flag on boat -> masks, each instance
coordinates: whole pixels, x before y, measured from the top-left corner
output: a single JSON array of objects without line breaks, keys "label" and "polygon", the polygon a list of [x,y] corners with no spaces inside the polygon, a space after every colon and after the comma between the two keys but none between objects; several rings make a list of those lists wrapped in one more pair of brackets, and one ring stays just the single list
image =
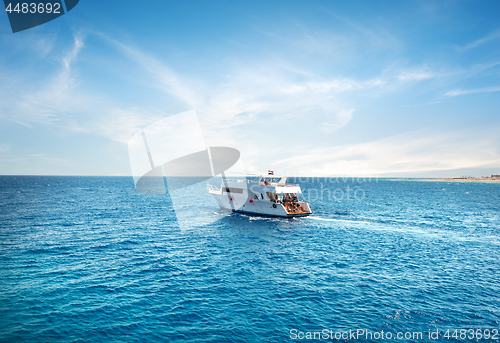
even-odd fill
[{"label": "flag on boat", "polygon": [[274,171],[268,170],[268,175],[274,175]]}]

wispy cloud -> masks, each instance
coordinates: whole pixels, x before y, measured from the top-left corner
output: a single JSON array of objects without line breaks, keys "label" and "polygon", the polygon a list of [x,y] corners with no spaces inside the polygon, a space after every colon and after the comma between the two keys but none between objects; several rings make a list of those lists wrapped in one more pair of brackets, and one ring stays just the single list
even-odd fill
[{"label": "wispy cloud", "polygon": [[480,93],[487,93],[496,92],[500,91],[500,87],[488,87],[486,88],[473,89],[465,90],[461,90],[459,89],[450,91],[445,94],[447,96],[457,96],[469,94]]},{"label": "wispy cloud", "polygon": [[462,51],[475,48],[488,42],[496,39],[500,38],[500,29],[497,29],[486,36],[462,47],[458,47],[457,49],[461,51]]},{"label": "wispy cloud", "polygon": [[433,71],[428,67],[424,66],[416,69],[407,69],[400,72],[396,77],[398,80],[404,82],[419,81],[431,79],[439,75]]},{"label": "wispy cloud", "polygon": [[[194,108],[202,115],[208,136],[219,137],[222,128],[226,137],[242,137],[241,133],[246,131],[245,126],[260,126],[263,133],[269,130],[271,124],[283,127],[293,118],[310,121],[318,119],[327,122],[322,132],[330,133],[348,124],[355,109],[344,110],[345,106],[338,95],[342,93],[376,87],[383,83],[379,80],[360,81],[343,78],[328,80],[300,70],[271,64],[233,66],[231,71],[216,84],[178,73],[153,55],[107,37],[100,36],[118,51],[120,58],[133,62],[132,67],[141,71],[149,86],[160,90],[183,103],[185,110]],[[2,94],[10,99],[0,104],[0,116],[25,126],[37,124],[56,126],[63,129],[105,137],[125,144],[132,134],[140,128],[166,116],[168,112],[152,107],[146,108],[139,105],[123,106],[104,95],[95,93],[80,80],[79,55],[85,48],[85,37],[76,33],[71,47],[59,59],[60,67],[47,77],[26,88],[26,84],[33,83],[27,73],[16,87],[9,89],[4,86]],[[143,87],[138,83],[129,87]],[[303,80],[298,83],[297,74]]]},{"label": "wispy cloud", "polygon": [[292,118],[310,121],[329,119],[321,131],[325,133],[333,132],[348,124],[355,109],[344,110],[345,105],[339,95],[343,93],[363,90],[380,87],[385,84],[385,80],[379,79],[357,80],[347,78],[325,79],[303,70],[285,65],[271,62],[228,66],[225,75],[215,84],[191,77],[181,76],[164,63],[149,54],[112,39],[106,38],[123,53],[125,57],[131,59],[141,68],[146,71],[150,78],[155,80],[163,91],[185,103],[186,109],[195,108],[201,115],[207,131],[213,130],[219,133],[223,128],[228,136],[240,136],[235,130],[243,128],[250,132],[253,125],[259,125],[264,133],[271,123],[283,127]]},{"label": "wispy cloud", "polygon": [[[196,73],[200,70],[179,72],[168,60],[159,58],[152,52],[101,34],[91,33],[107,45],[113,56],[142,79],[132,80],[126,86],[127,91],[140,90],[147,87],[178,101],[181,109],[172,113],[174,106],[163,108],[156,105],[149,106],[139,100],[114,99],[111,94],[100,94],[84,83],[86,78],[80,78],[80,67],[86,63],[80,56],[93,42],[78,33],[66,52],[57,57],[59,67],[40,82],[26,73],[20,77],[9,75],[10,85],[0,85],[0,116],[26,126],[35,124],[50,125],[66,130],[101,136],[124,144],[139,129],[168,115],[191,109],[197,109],[209,145],[223,144],[236,147],[242,151],[249,165],[260,166],[267,162],[278,165],[287,170],[305,170],[307,164],[311,166],[311,173],[338,173],[355,174],[418,171],[484,165],[498,158],[498,153],[491,152],[483,137],[478,137],[480,144],[470,140],[467,146],[455,135],[440,135],[406,134],[372,142],[331,147],[328,142],[332,134],[347,126],[359,112],[358,101],[384,93],[398,94],[402,88],[417,87],[420,81],[433,80],[429,84],[441,95],[443,86],[476,75],[495,66],[500,62],[477,65],[468,70],[451,70],[437,67],[433,64],[412,65],[371,73],[366,77],[358,77],[334,70],[324,75],[317,75],[310,63],[294,63],[293,59],[266,57],[245,62],[240,60],[223,66],[215,65],[216,80]],[[325,35],[321,37],[305,37],[301,44],[311,44],[314,53],[321,52],[322,39],[339,39],[331,44],[351,44],[338,37]],[[447,96],[500,91],[500,86],[468,90],[451,90]],[[339,53],[340,58],[348,59],[355,50],[348,46]],[[381,45],[368,31],[361,27],[356,30]],[[324,138],[324,143],[313,145],[308,141],[316,136]],[[105,74],[99,77],[99,82],[111,76]],[[30,156],[41,160],[44,155]],[[398,45],[395,37],[391,44]]]},{"label": "wispy cloud", "polygon": [[304,92],[331,93],[343,93],[343,92],[360,90],[377,87],[384,85],[386,81],[382,79],[377,79],[362,81],[346,78],[337,79],[325,81],[307,82],[298,84],[296,83],[287,83],[282,90],[283,92],[292,94]]},{"label": "wispy cloud", "polygon": [[125,144],[135,131],[154,121],[165,117],[165,112],[149,108],[142,108],[138,106],[123,106],[107,96],[95,92],[81,82],[78,65],[78,58],[85,46],[85,37],[77,32],[73,38],[72,45],[63,51],[61,55],[53,57],[59,63],[59,67],[48,73],[32,75],[29,71],[12,74],[4,72],[5,78],[9,80],[9,84],[0,84],[0,91],[0,105],[0,117],[27,127],[32,127],[36,125],[49,125],[61,129],[105,137]]},{"label": "wispy cloud", "polygon": [[[117,57],[128,62],[130,67],[140,71],[143,83],[170,96],[184,104],[181,110],[196,109],[201,115],[206,134],[216,140],[222,128],[231,137],[246,137],[245,131],[257,130],[264,134],[271,133],[270,124],[298,135],[290,123],[295,122],[307,123],[312,122],[323,123],[315,129],[320,134],[330,134],[349,124],[356,110],[356,104],[348,101],[346,95],[398,91],[398,85],[402,82],[408,83],[444,77],[454,73],[438,72],[426,65],[387,72],[382,70],[379,77],[360,79],[338,75],[334,77],[319,76],[309,70],[280,59],[225,65],[217,83],[207,81],[201,76],[180,73],[150,52],[132,46],[103,34],[93,32],[94,36],[101,38],[118,52]],[[80,132],[99,135],[124,143],[138,129],[172,113],[167,110],[135,104],[124,106],[103,94],[97,94],[80,82],[78,71],[78,57],[85,48],[85,36],[75,33],[72,47],[60,57],[61,67],[55,74],[37,88],[22,90],[26,80],[13,90],[6,92],[11,101],[0,105],[0,115],[25,126],[35,123],[54,125]],[[461,95],[466,91],[451,91],[446,95]],[[128,87],[144,87],[139,82]],[[356,30],[368,34],[362,27]]]},{"label": "wispy cloud", "polygon": [[310,150],[306,153],[278,161],[279,170],[292,170],[307,175],[327,176],[340,174],[345,175],[393,175],[412,172],[447,170],[488,166],[500,168],[500,153],[496,148],[500,142],[497,136],[497,129],[491,129],[480,132],[472,130],[431,134],[421,131],[403,134],[365,143],[335,146]]},{"label": "wispy cloud", "polygon": [[74,40],[74,44],[72,49],[65,54],[62,58],[62,62],[64,67],[63,71],[67,74],[70,70],[72,63],[74,63],[79,53],[84,46],[83,37],[78,33],[73,36]]},{"label": "wispy cloud", "polygon": [[12,149],[12,145],[11,144],[3,143],[1,144],[0,145],[0,153],[3,153],[8,151]]},{"label": "wispy cloud", "polygon": [[[379,48],[390,48],[397,51],[403,45],[401,39],[393,32],[380,25],[373,25],[367,26],[361,22],[349,18],[345,16],[342,16],[328,9],[322,9],[336,20],[345,24],[350,29],[343,32],[356,32],[357,34],[358,41],[363,41],[363,44],[367,44]],[[354,37],[345,37],[352,41]]]},{"label": "wispy cloud", "polygon": [[98,34],[114,46],[118,48],[124,55],[134,61],[149,74],[150,78],[154,79],[164,91],[174,96],[194,109],[197,105],[199,99],[193,92],[193,91],[179,75],[169,67],[153,56],[132,47],[102,34]]},{"label": "wispy cloud", "polygon": [[73,45],[70,50],[64,53],[59,60],[61,67],[51,76],[39,79],[34,75],[26,74],[24,75],[8,74],[10,84],[4,84],[2,88],[4,97],[10,100],[0,103],[0,117],[5,118],[24,126],[29,126],[33,123],[46,124],[58,122],[65,113],[73,106],[78,106],[81,104],[74,104],[71,96],[72,88],[76,86],[76,81],[71,72],[71,67],[83,46],[83,38],[77,34],[74,37]]},{"label": "wispy cloud", "polygon": [[353,114],[355,110],[353,109],[342,109],[337,112],[336,119],[337,119],[334,123],[324,122],[320,124],[320,130],[328,134],[329,134],[345,126],[351,121],[352,117]]}]

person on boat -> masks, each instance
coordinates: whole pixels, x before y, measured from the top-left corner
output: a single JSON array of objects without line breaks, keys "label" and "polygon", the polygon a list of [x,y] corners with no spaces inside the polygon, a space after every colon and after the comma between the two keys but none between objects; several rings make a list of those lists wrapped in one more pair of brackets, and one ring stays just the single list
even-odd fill
[{"label": "person on boat", "polygon": [[293,193],[292,196],[292,202],[294,202],[294,203],[298,202],[298,198],[297,198],[296,194]]}]

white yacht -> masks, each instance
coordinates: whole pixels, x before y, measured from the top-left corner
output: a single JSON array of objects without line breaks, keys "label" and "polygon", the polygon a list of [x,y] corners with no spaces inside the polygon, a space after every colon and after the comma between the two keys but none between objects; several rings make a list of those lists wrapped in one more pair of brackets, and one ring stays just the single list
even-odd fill
[{"label": "white yacht", "polygon": [[273,175],[261,176],[251,180],[245,178],[239,179],[226,179],[223,174],[221,188],[206,183],[209,193],[213,195],[221,209],[236,212],[270,216],[289,217],[310,215],[312,212],[308,203],[298,199],[302,192],[299,185],[286,184],[286,177],[278,177]]}]

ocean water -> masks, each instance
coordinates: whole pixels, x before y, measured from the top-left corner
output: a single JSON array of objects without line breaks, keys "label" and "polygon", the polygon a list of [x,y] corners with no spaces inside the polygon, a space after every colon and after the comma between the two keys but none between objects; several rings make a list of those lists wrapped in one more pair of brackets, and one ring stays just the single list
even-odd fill
[{"label": "ocean water", "polygon": [[[129,177],[0,176],[0,342],[274,342],[297,341],[351,341],[368,342],[395,341],[398,332],[405,342],[500,341],[500,317],[500,184],[425,182],[386,180],[361,180],[297,179],[315,214],[309,217],[292,219],[257,217],[220,211],[214,201],[190,204],[182,209],[201,222],[193,227],[179,226],[169,196],[139,194]],[[206,218],[215,218],[211,224],[203,224]],[[348,337],[349,330],[363,334]],[[474,329],[461,336],[461,329]],[[415,331],[423,335],[409,338]]]}]

